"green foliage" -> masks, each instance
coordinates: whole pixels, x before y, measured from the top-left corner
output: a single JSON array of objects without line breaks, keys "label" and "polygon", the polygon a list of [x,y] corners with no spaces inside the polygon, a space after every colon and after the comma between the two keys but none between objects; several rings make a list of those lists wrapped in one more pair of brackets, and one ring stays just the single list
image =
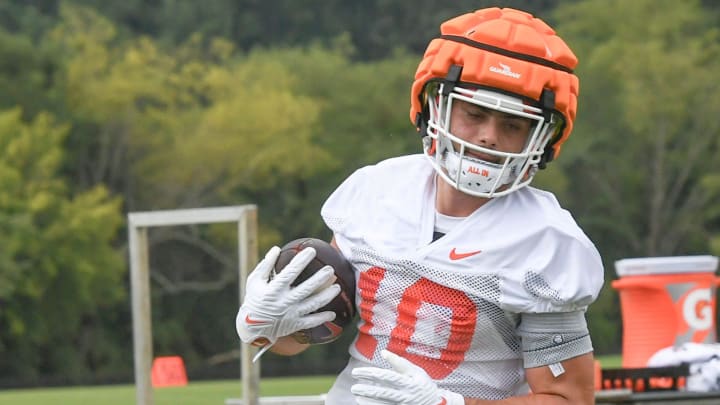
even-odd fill
[{"label": "green foliage", "polygon": [[[330,49],[317,45],[292,49],[258,50],[251,53],[250,59],[258,61],[274,61],[280,65],[293,67],[293,74],[296,78],[290,91],[313,100],[318,109],[317,118],[310,129],[312,145],[322,149],[331,159],[324,165],[314,164],[318,170],[312,176],[280,178],[281,193],[273,192],[272,196],[254,193],[253,199],[264,201],[262,214],[265,223],[274,223],[285,241],[298,237],[310,235],[328,238],[327,230],[319,219],[320,206],[334,188],[349,174],[361,166],[398,154],[415,153],[421,150],[419,137],[408,118],[409,104],[408,88],[412,81],[411,73],[417,65],[418,57],[399,52],[391,58],[379,62],[358,63],[350,61],[353,50],[346,37],[338,37]],[[294,142],[295,137],[273,139],[277,148],[285,142]]]},{"label": "green foliage", "polygon": [[22,33],[34,41],[42,37],[44,34],[52,25],[56,16],[59,3],[60,0],[35,0],[31,1],[23,0],[6,0],[0,3],[0,27],[12,33]]},{"label": "green foliage", "polygon": [[[93,350],[89,347],[73,347],[73,336],[100,316],[103,309],[111,308],[123,298],[124,290],[119,288],[123,265],[122,257],[110,245],[115,238],[121,221],[119,200],[110,196],[105,188],[100,186],[75,195],[69,193],[64,180],[57,173],[63,158],[62,143],[68,131],[68,126],[57,124],[48,114],[39,114],[29,123],[23,123],[19,109],[0,112],[0,244],[3,248],[0,252],[0,304],[0,323],[4,332],[0,337],[0,355],[4,360],[0,369],[0,374],[35,375],[44,368],[48,370],[70,369],[78,364],[75,357],[67,357],[68,353]],[[55,348],[51,356],[43,355],[43,350]]]},{"label": "green foliage", "polygon": [[411,3],[401,0],[371,0],[361,1],[331,0],[308,0],[300,2],[291,0],[258,1],[250,0],[160,1],[127,0],[122,2],[108,2],[104,0],[73,0],[72,3],[90,7],[99,11],[107,18],[135,35],[151,35],[164,43],[181,44],[198,32],[207,38],[218,37],[227,38],[244,51],[260,47],[302,47],[309,43],[320,41],[327,47],[335,37],[348,34],[361,60],[378,60],[391,57],[396,48],[408,49],[416,53],[421,53],[431,38],[438,34],[438,23],[459,14],[490,6],[520,8],[543,16],[558,0],[456,0],[452,2],[442,2],[434,0],[416,0]]},{"label": "green foliage", "polygon": [[[599,191],[597,200],[585,205],[601,215],[610,215],[620,221],[603,224],[614,238],[625,241],[626,247],[618,255],[668,255],[704,251],[708,246],[700,241],[704,226],[702,213],[710,204],[709,195],[699,186],[702,176],[720,171],[718,155],[719,126],[712,113],[720,107],[719,85],[713,73],[720,68],[720,49],[712,22],[696,2],[669,2],[658,5],[657,1],[607,2],[588,1],[562,9],[563,31],[577,47],[582,66],[583,85],[579,120],[575,138],[582,153],[571,157],[568,166],[578,166],[580,177],[592,180],[588,183]],[[591,15],[592,38],[583,35],[589,28],[580,17]],[[600,108],[584,108],[586,103]]]},{"label": "green foliage", "polygon": [[[580,61],[581,90],[577,127],[559,162],[571,173],[571,208],[599,247],[605,260],[607,281],[616,278],[612,262],[624,257],[708,254],[710,242],[707,232],[714,227],[706,215],[717,204],[718,190],[703,185],[703,180],[720,173],[720,126],[716,118],[720,103],[720,85],[715,77],[720,68],[720,49],[714,16],[701,8],[698,1],[681,2],[642,0],[632,1],[590,1],[560,6],[556,18],[563,22],[557,28],[575,50]],[[599,317],[591,321],[592,330],[602,334],[600,341],[602,351],[617,346],[619,336]],[[617,305],[606,290],[598,305],[605,318],[617,323]]]},{"label": "green foliage", "polygon": [[[205,196],[223,195],[237,188],[272,189],[282,177],[307,178],[330,160],[328,154],[310,142],[313,127],[318,115],[318,107],[313,100],[293,92],[294,84],[301,79],[284,64],[261,55],[251,55],[246,58],[235,56],[231,45],[221,40],[214,41],[206,51],[197,37],[171,53],[164,52],[148,37],[119,42],[111,23],[90,10],[64,6],[62,13],[65,18],[52,35],[67,54],[67,104],[70,110],[88,128],[74,133],[75,152],[90,161],[76,161],[77,165],[93,167],[90,171],[102,175],[94,181],[114,182],[116,177],[130,174],[134,187],[127,196],[130,206],[147,208],[158,207],[202,206],[211,202]],[[110,173],[111,163],[89,156],[93,150],[111,161],[120,159],[117,154],[126,154],[132,166]]]},{"label": "green foliage", "polygon": [[[710,253],[714,255],[720,256],[720,206],[716,204],[709,206],[705,213],[706,220],[709,225],[710,241]],[[703,177],[702,186],[711,197],[711,201],[720,201],[720,174],[710,174]]]},{"label": "green foliage", "polygon": [[25,116],[32,116],[40,111],[55,108],[58,103],[54,86],[55,76],[59,67],[59,56],[46,45],[40,44],[28,37],[12,34],[0,29],[0,92],[3,96],[0,102],[0,109],[6,109],[21,106]]}]

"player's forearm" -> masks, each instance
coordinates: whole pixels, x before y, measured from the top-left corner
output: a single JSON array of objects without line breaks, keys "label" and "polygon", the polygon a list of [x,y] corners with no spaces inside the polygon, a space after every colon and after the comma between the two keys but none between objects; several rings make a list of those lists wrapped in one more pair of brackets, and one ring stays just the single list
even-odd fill
[{"label": "player's forearm", "polygon": [[465,398],[465,405],[590,405],[594,404],[594,392],[592,395],[581,398],[567,398],[559,395],[545,394],[531,394],[523,396],[513,397],[500,400],[483,400],[479,399]]},{"label": "player's forearm", "polygon": [[306,350],[310,345],[297,342],[293,337],[289,336],[285,336],[278,339],[276,343],[271,347],[270,351],[276,354],[290,356],[298,354]]}]

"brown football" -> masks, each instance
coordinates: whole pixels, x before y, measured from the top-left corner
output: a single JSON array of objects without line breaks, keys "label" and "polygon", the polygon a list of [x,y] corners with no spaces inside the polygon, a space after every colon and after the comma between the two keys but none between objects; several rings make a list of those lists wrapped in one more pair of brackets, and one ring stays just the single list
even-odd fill
[{"label": "brown football", "polygon": [[307,247],[313,247],[316,251],[316,256],[298,276],[291,285],[296,286],[304,281],[326,265],[330,265],[334,270],[336,278],[335,283],[340,285],[342,291],[329,303],[315,312],[331,311],[335,312],[336,317],[333,321],[325,323],[314,328],[299,331],[291,335],[300,343],[320,344],[332,342],[340,336],[345,328],[349,326],[355,315],[355,275],[352,266],[342,254],[329,243],[315,238],[301,238],[292,241],[283,246],[274,268],[276,275],[284,268],[298,252]]}]

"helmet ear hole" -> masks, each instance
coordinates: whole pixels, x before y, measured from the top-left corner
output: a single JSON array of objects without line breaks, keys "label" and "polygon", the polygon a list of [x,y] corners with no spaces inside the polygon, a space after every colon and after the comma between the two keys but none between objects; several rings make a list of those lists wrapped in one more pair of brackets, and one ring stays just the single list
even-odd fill
[{"label": "helmet ear hole", "polygon": [[428,125],[428,121],[430,118],[430,104],[437,96],[440,86],[437,81],[431,80],[426,83],[422,91],[418,96],[420,100],[422,108],[416,114],[414,123],[422,139],[427,135]]},{"label": "helmet ear hole", "polygon": [[[556,156],[556,145],[561,139],[561,137],[566,125],[562,115],[556,112],[551,112],[550,120],[557,120],[556,124],[556,128],[546,145],[542,156],[538,164],[538,169],[545,169],[548,163],[552,162]],[[545,111],[549,110],[543,109]]]}]

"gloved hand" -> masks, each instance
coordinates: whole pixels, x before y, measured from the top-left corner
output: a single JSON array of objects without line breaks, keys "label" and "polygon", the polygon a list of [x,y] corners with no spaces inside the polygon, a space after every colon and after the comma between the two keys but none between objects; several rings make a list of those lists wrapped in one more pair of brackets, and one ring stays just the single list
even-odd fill
[{"label": "gloved hand", "polygon": [[295,288],[290,285],[316,255],[315,249],[310,247],[303,249],[269,282],[269,277],[280,253],[280,248],[273,246],[248,277],[245,289],[245,297],[236,317],[236,329],[241,341],[258,346],[264,346],[265,351],[281,337],[289,335],[297,331],[314,327],[334,319],[336,313],[329,311],[311,314],[331,301],[341,290],[339,285],[332,283],[335,279],[334,271],[331,266],[325,266]]},{"label": "gloved hand", "polygon": [[374,367],[358,367],[353,370],[351,375],[360,381],[351,387],[351,391],[359,405],[395,404],[400,405],[464,405],[464,398],[459,394],[438,388],[436,384],[422,368],[399,356],[384,349],[380,354],[391,365],[393,369],[385,369]]}]

